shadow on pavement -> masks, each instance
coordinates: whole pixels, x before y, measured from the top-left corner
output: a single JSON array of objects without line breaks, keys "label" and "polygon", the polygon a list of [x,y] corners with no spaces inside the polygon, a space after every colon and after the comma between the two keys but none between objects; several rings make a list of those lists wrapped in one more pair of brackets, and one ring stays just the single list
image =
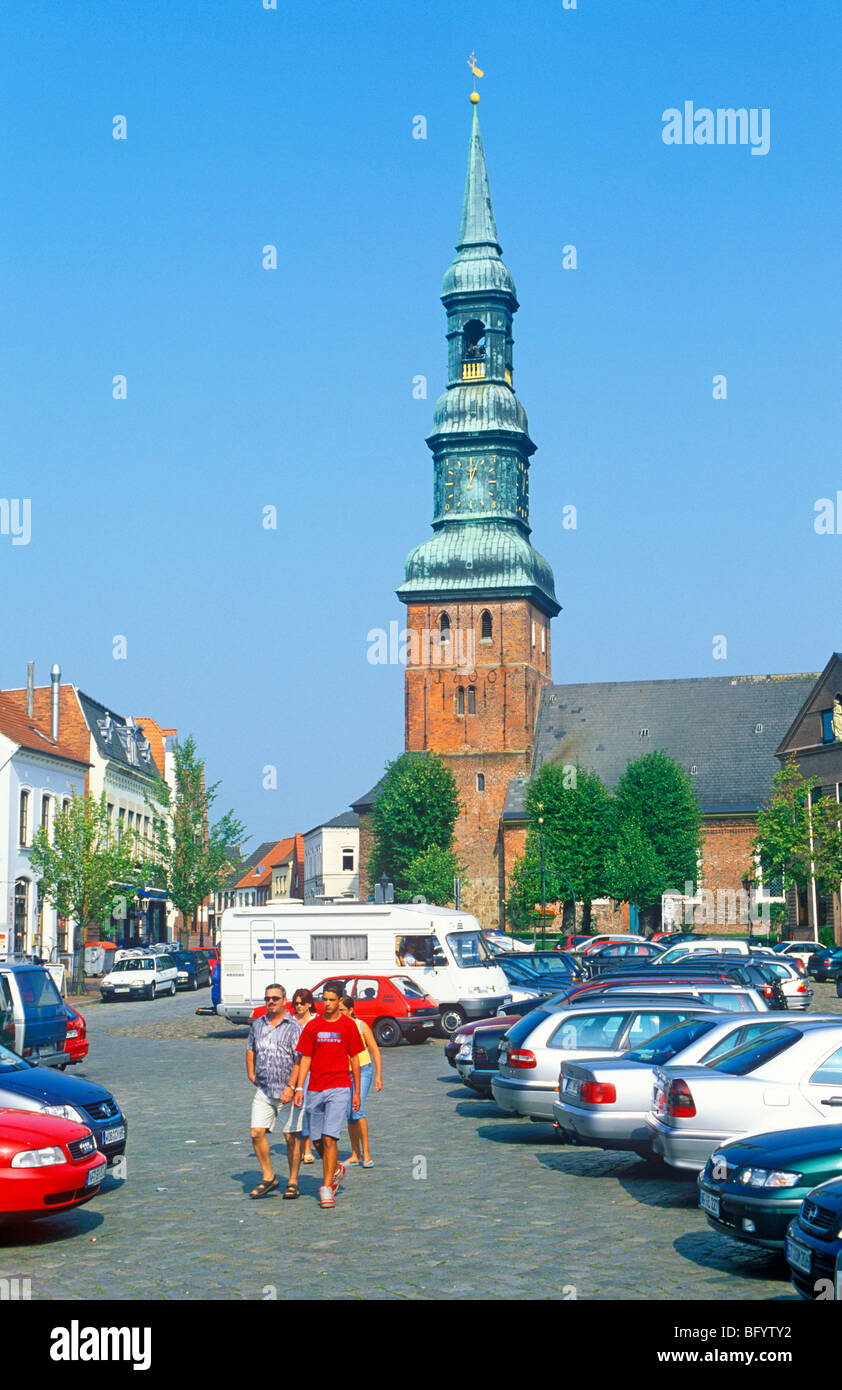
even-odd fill
[{"label": "shadow on pavement", "polygon": [[487,1119],[496,1116],[505,1117],[507,1113],[497,1107],[493,1100],[484,1100],[480,1097],[470,1092],[472,1098],[458,1101],[455,1107],[455,1112],[461,1117],[471,1119]]},{"label": "shadow on pavement", "polygon": [[7,1250],[13,1247],[33,1247],[85,1236],[91,1237],[103,1224],[104,1216],[87,1208],[77,1210],[31,1221],[22,1221],[9,1216],[0,1219],[0,1249]]},{"label": "shadow on pavement", "polygon": [[730,1275],[737,1275],[744,1279],[779,1280],[789,1284],[789,1267],[782,1253],[762,1250],[717,1234],[706,1227],[703,1231],[691,1232],[678,1237],[672,1244],[677,1253],[699,1267],[717,1270]]},{"label": "shadow on pavement", "polygon": [[[558,1142],[551,1124],[534,1124],[526,1120],[513,1120],[511,1124],[497,1125],[492,1128],[479,1127],[477,1133],[480,1137],[496,1143],[510,1143],[531,1145],[548,1145],[554,1148]],[[486,1106],[482,1111],[483,1117],[489,1117],[495,1113]],[[508,1112],[500,1111],[501,1116],[508,1117]]]}]

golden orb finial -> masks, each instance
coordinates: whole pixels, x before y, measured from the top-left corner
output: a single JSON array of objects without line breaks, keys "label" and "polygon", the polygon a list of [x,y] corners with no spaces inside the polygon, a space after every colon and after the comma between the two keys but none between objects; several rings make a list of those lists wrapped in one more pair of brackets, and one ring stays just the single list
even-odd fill
[{"label": "golden orb finial", "polygon": [[480,100],[480,94],[475,91],[470,94],[470,100],[472,104],[476,105]]}]

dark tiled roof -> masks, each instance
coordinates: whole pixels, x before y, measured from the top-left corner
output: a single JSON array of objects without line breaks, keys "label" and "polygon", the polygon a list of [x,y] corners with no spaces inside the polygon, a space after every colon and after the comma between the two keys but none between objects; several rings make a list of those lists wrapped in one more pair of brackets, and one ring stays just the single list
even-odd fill
[{"label": "dark tiled roof", "polygon": [[232,874],[216,891],[220,892],[233,890],[239,883],[249,869],[258,864],[263,863],[264,859],[269,862],[268,857],[277,845],[279,841],[272,841],[264,842],[252,853],[246,858],[239,862]]},{"label": "dark tiled roof", "polygon": [[[122,766],[134,773],[144,775],[151,779],[162,775],[154,760],[149,742],[135,724],[77,689],[79,704],[97,748],[102,757]],[[128,751],[129,744],[134,746],[136,760],[132,761]]]},{"label": "dark tiled roof", "polygon": [[[817,673],[789,675],[743,676],[551,686],[543,689],[538,717],[532,769],[533,774],[546,762],[576,764],[596,771],[609,788],[614,788],[628,761],[658,748],[666,751],[690,775],[701,809],[706,812],[753,811],[767,798],[777,766],[775,751],[816,683]],[[511,780],[503,813],[509,820],[523,814],[526,779]]]}]

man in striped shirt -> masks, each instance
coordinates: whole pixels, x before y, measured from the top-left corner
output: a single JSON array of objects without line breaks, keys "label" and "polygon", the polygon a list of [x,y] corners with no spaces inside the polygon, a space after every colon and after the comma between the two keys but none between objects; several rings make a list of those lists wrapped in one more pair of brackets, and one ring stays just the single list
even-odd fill
[{"label": "man in striped shirt", "polygon": [[256,1088],[251,1110],[251,1134],[254,1150],[261,1167],[262,1181],[249,1193],[252,1198],[263,1198],[280,1185],[273,1171],[267,1134],[272,1132],[279,1110],[291,1103],[294,1094],[289,1082],[296,1060],[296,1048],[302,1026],[286,1011],[286,991],[281,985],[273,984],[266,988],[264,999],[267,1013],[252,1023],[248,1037],[246,1061],[249,1080]]}]

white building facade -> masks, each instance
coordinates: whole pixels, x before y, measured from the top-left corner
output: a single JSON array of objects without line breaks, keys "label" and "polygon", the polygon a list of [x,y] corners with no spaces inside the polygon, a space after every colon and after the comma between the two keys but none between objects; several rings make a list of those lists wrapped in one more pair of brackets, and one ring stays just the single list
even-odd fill
[{"label": "white building facade", "polygon": [[359,887],[359,818],[354,812],[339,814],[328,823],[313,828],[304,835],[304,902],[346,898],[357,899]]},{"label": "white building facade", "polygon": [[[35,724],[13,710],[13,718],[0,696],[0,953],[28,953],[55,960],[72,951],[74,924],[59,916],[55,908],[39,898],[37,879],[29,861],[34,834],[43,826],[51,837],[55,818],[74,795],[83,796],[88,764],[74,757]],[[43,750],[26,745],[43,743]]]}]

